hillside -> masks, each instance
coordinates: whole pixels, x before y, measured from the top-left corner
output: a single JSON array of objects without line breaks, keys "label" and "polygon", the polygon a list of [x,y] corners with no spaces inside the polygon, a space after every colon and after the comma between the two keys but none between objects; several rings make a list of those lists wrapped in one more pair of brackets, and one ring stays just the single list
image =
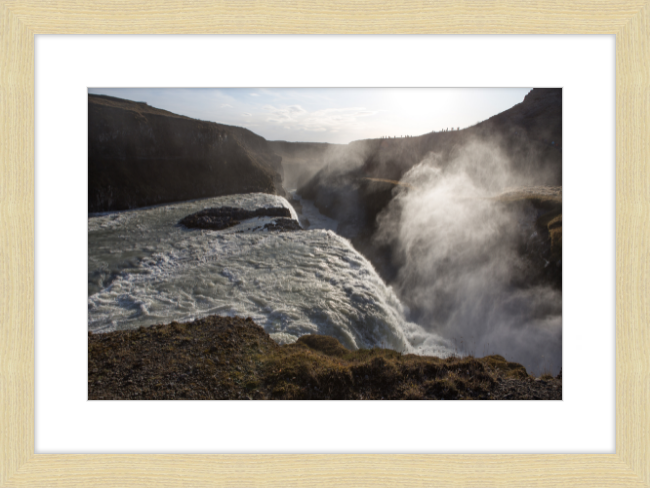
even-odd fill
[{"label": "hillside", "polygon": [[88,212],[130,209],[157,204],[238,193],[259,192],[283,195],[281,158],[270,149],[265,139],[246,129],[197,120],[152,107],[146,104],[102,95],[88,95]]},{"label": "hillside", "polygon": [[464,357],[441,358],[400,353],[394,350],[377,348],[349,351],[336,338],[320,335],[304,335],[295,344],[277,345],[264,330],[249,318],[211,316],[200,320],[101,334],[88,334],[88,396],[91,400],[234,399],[373,400],[386,399],[437,400],[473,399],[494,400],[562,400],[562,375],[555,378],[547,374],[537,378],[530,375],[522,365],[506,361],[502,356],[493,355],[482,358]]}]

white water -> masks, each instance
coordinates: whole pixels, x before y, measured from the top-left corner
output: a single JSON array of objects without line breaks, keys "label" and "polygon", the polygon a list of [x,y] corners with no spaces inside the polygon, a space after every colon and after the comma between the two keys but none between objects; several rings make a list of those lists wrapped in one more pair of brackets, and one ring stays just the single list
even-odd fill
[{"label": "white water", "polygon": [[[303,228],[316,229],[321,229],[330,230],[336,233],[338,226],[338,222],[335,220],[321,214],[318,209],[312,201],[302,198],[295,189],[289,191],[292,198],[299,201],[302,207],[301,215],[299,216],[301,224]],[[306,221],[309,224],[305,225]]]},{"label": "white water", "polygon": [[320,225],[332,228],[335,222],[319,214],[303,200],[303,216],[310,218],[309,230],[282,233],[262,231],[260,227],[274,219],[265,217],[247,220],[237,226],[221,231],[187,229],[177,224],[180,219],[203,208],[229,206],[251,209],[267,206],[282,206],[290,208],[294,219],[299,217],[284,198],[264,193],[228,196],[89,217],[88,328],[95,332],[135,328],[174,321],[186,321],[212,314],[251,317],[279,343],[293,342],[301,335],[315,333],[334,336],[350,349],[378,346],[423,354],[447,356],[453,350],[444,340],[405,320],[402,306],[391,288],[386,286],[368,261],[356,251],[348,241],[329,230],[315,227]]}]

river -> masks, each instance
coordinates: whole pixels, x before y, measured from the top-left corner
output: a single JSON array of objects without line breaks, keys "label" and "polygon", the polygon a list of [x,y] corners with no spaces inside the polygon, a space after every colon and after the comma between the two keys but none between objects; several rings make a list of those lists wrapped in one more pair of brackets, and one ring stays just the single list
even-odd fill
[{"label": "river", "polygon": [[228,229],[219,231],[185,228],[177,223],[184,217],[205,208],[227,206],[248,209],[283,206],[290,209],[293,219],[300,220],[287,200],[279,196],[255,193],[227,196],[126,211],[91,215],[88,222],[88,329],[94,332],[104,332],[178,321],[187,321],[213,314],[251,317],[279,343],[289,343],[306,334],[321,334],[335,337],[350,349],[380,347],[421,354],[447,356],[453,352],[453,347],[439,336],[405,319],[405,310],[393,290],[383,282],[368,260],[358,253],[348,240],[336,234],[336,222],[320,214],[310,202],[304,200],[300,219],[306,228],[305,218],[310,224],[305,230],[284,233],[265,231],[262,227],[274,219],[267,217],[250,219]]}]

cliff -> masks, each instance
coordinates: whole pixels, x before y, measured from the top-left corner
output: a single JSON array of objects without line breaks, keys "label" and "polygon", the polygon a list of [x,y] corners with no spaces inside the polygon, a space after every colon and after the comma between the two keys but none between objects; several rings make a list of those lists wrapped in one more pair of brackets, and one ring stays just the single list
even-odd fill
[{"label": "cliff", "polygon": [[88,212],[121,210],[171,202],[239,193],[260,192],[285,195],[282,185],[282,159],[271,150],[265,139],[245,129],[197,120],[152,107],[145,103],[98,95],[88,95]]}]

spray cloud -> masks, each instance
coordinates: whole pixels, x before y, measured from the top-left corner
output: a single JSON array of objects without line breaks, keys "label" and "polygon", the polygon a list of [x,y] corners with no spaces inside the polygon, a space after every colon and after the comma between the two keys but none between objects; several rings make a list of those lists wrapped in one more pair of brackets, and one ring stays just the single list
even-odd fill
[{"label": "spray cloud", "polygon": [[411,318],[429,330],[453,341],[461,352],[476,355],[501,354],[508,360],[521,363],[537,375],[546,372],[556,373],[561,369],[562,311],[561,292],[549,285],[529,280],[530,266],[521,250],[522,238],[535,233],[534,224],[537,214],[531,207],[513,207],[499,200],[498,196],[508,189],[522,187],[538,179],[518,176],[497,144],[474,140],[455,148],[446,159],[432,152],[407,172],[401,180],[404,185],[395,188],[395,197],[378,217],[377,243],[394,248],[400,267],[394,284],[403,301],[411,308]]}]

